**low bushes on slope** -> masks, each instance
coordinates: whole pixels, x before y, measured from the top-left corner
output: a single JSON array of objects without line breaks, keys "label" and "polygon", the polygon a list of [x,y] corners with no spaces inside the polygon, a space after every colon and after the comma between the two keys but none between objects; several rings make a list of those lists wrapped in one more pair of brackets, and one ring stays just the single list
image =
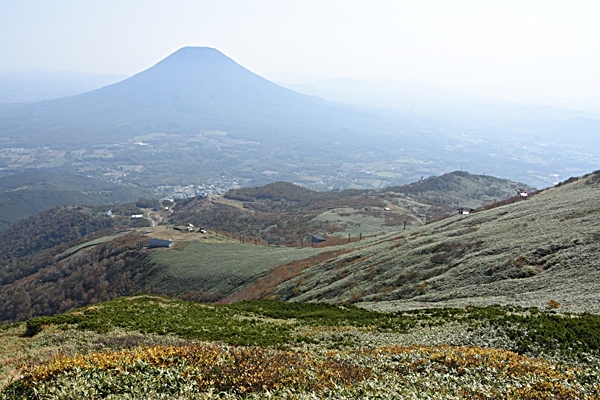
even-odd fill
[{"label": "low bushes on slope", "polygon": [[[160,397],[187,398],[218,396],[231,399],[252,398],[399,398],[419,396],[427,398],[490,399],[505,398],[538,399],[542,398],[591,399],[600,397],[600,364],[598,342],[600,315],[560,315],[515,307],[500,307],[418,310],[400,314],[378,313],[357,308],[322,304],[255,301],[224,305],[206,305],[150,296],[138,296],[116,300],[61,315],[33,319],[27,322],[31,343],[51,345],[55,355],[57,344],[69,338],[89,341],[93,331],[100,332],[101,346],[90,342],[76,347],[87,351],[22,363],[19,373],[0,393],[0,398],[101,398],[114,396],[135,399]],[[562,363],[530,355],[558,355]],[[139,341],[142,336],[170,338],[163,342],[152,339]],[[6,365],[4,354],[0,354],[0,361]],[[6,331],[18,328],[13,324]]]}]

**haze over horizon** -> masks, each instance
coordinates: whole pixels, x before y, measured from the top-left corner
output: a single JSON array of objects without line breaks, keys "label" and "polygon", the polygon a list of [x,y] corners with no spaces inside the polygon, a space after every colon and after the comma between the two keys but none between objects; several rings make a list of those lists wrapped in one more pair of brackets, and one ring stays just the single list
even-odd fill
[{"label": "haze over horizon", "polygon": [[555,98],[584,98],[600,96],[600,81],[596,77],[600,64],[600,26],[596,22],[600,4],[583,0],[566,3],[539,1],[505,1],[481,2],[466,0],[456,2],[430,1],[417,2],[395,1],[362,2],[358,1],[222,1],[217,3],[205,1],[179,1],[174,4],[154,0],[142,2],[109,0],[101,3],[78,2],[73,0],[37,1],[6,3],[0,4],[0,71],[41,70],[92,72],[132,75],[149,67],[181,47],[202,46],[215,48],[261,76],[272,76],[286,72],[309,76],[418,81],[445,85],[513,88],[516,95],[525,91]]}]

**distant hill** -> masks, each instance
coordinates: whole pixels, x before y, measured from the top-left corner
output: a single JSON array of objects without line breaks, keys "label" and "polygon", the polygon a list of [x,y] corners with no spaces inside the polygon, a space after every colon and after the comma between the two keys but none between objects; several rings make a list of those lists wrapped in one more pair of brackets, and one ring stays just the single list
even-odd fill
[{"label": "distant hill", "polygon": [[121,185],[69,173],[61,173],[40,169],[22,173],[0,177],[0,230],[4,229],[11,224],[20,219],[49,209],[61,205],[99,205],[132,202],[141,197],[147,197],[151,195],[148,190],[125,185]]},{"label": "distant hill", "polygon": [[244,235],[277,244],[300,244],[301,238],[310,232],[332,237],[365,236],[396,230],[405,223],[410,227],[456,213],[458,208],[478,208],[486,204],[516,196],[518,187],[533,192],[533,187],[503,179],[457,171],[452,173],[436,176],[408,185],[378,190],[352,190],[321,192],[314,191],[286,182],[277,182],[260,187],[233,189],[224,194],[223,198],[202,198],[180,201],[171,217],[171,222],[177,224],[193,223],[198,226],[204,226],[234,235]]},{"label": "distant hill", "polygon": [[466,209],[475,208],[511,197],[516,196],[518,190],[524,190],[528,192],[535,192],[535,188],[529,185],[487,175],[476,175],[463,171],[456,171],[451,173],[431,177],[406,185],[395,187],[386,188],[384,192],[392,192],[415,196],[422,200],[427,200],[433,203],[455,204]]}]

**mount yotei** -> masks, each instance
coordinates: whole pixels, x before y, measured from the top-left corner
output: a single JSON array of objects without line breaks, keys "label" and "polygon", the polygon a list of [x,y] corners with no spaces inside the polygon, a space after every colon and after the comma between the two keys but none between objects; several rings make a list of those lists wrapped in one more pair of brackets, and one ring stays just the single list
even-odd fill
[{"label": "mount yotei", "polygon": [[247,70],[215,49],[186,47],[179,50],[150,68],[118,83],[76,96],[32,104],[11,105],[0,119],[0,123],[7,128],[5,132],[14,141],[35,140],[37,144],[57,144],[74,145],[118,141],[125,137],[156,132],[190,134],[205,130],[231,131],[241,137],[263,138],[266,132],[269,140],[277,140],[278,136],[289,136],[285,131],[302,129],[306,133],[320,125],[331,127],[341,123],[341,118],[348,119],[343,124],[349,127],[360,121],[342,108],[313,96],[303,95],[277,85]]}]

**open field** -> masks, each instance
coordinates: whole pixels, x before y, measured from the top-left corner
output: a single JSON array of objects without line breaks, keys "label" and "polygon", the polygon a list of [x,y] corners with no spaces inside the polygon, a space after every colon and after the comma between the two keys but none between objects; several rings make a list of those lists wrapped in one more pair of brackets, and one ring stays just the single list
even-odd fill
[{"label": "open field", "polygon": [[214,296],[218,298],[228,295],[240,289],[247,283],[251,282],[275,267],[295,260],[307,258],[325,250],[311,247],[299,248],[264,246],[238,242],[231,240],[220,242],[204,242],[191,241],[179,242],[171,249],[157,249],[151,254],[150,259],[152,279],[148,283],[153,289],[165,294],[173,294],[192,293],[196,296]]},{"label": "open field", "polygon": [[[361,233],[364,237],[387,232],[397,232],[403,230],[403,225],[394,224],[394,225],[389,224],[385,214],[387,213],[392,216],[392,212],[384,212],[382,208],[366,211],[353,208],[341,208],[339,209],[329,210],[320,214],[313,219],[312,222],[322,221],[339,228],[329,234],[333,236],[347,237],[350,234],[353,239],[357,238]],[[406,212],[405,220],[408,226],[421,225],[420,221],[416,219],[412,213]]]},{"label": "open field", "polygon": [[49,168],[59,167],[64,165],[67,161],[67,159],[63,157],[57,157],[50,161],[50,162],[48,165]]},{"label": "open field", "polygon": [[74,246],[66,250],[62,253],[57,256],[59,258],[63,258],[71,255],[84,248],[86,248],[100,244],[109,242],[119,237],[130,233],[132,231],[124,231],[114,235],[108,236],[104,236],[76,246]]}]

